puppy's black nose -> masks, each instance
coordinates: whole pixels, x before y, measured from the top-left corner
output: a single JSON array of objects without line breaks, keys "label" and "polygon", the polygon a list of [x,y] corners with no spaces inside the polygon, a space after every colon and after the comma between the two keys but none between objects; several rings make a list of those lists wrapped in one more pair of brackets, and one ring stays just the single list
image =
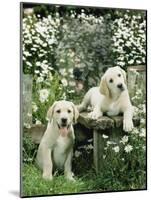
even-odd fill
[{"label": "puppy's black nose", "polygon": [[120,89],[122,89],[123,88],[123,84],[121,83],[116,86]]},{"label": "puppy's black nose", "polygon": [[67,122],[67,118],[62,118],[61,121],[62,119],[62,123],[66,123]]}]

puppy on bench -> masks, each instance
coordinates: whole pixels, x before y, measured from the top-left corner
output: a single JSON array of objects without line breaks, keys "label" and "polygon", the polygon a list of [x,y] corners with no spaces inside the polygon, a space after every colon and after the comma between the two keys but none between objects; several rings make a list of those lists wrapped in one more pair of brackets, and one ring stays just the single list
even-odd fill
[{"label": "puppy on bench", "polygon": [[133,120],[132,122],[133,114],[133,109],[129,96],[128,90],[126,84],[126,74],[124,70],[117,66],[115,67],[108,68],[104,75],[103,75],[101,79],[100,86],[91,88],[86,94],[82,102],[78,107],[79,112],[86,110],[89,105],[92,107],[92,112],[89,113],[89,116],[94,119],[98,119],[100,117],[105,113],[109,116],[115,116],[121,113],[123,113],[123,129],[128,132],[132,130],[133,128]]},{"label": "puppy on bench", "polygon": [[73,123],[76,123],[79,113],[77,109],[73,103],[72,102],[61,100],[63,101],[56,101],[49,109],[47,115],[47,117],[49,120],[46,131],[45,132],[41,140],[38,150],[36,159],[39,166],[42,169],[43,173],[42,175],[44,179],[51,180],[53,179],[53,174],[52,176],[53,168],[55,166],[60,169],[64,169],[64,173],[67,179],[73,181],[74,181],[72,170],[72,158],[74,141],[75,137],[74,134]]}]

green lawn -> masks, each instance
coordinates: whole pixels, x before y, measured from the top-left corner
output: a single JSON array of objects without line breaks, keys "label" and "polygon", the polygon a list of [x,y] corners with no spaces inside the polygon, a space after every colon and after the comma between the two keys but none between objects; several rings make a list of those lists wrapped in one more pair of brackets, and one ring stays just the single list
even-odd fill
[{"label": "green lawn", "polygon": [[84,168],[76,177],[76,182],[71,182],[66,180],[63,175],[56,175],[53,180],[54,181],[46,181],[42,179],[41,171],[33,164],[24,164],[23,169],[23,187],[22,196],[32,196],[47,195],[77,193],[93,192],[110,191],[124,190],[135,189],[142,189],[145,187],[144,186],[137,183],[124,184],[124,180],[117,179],[119,178],[117,177],[111,176],[110,172],[102,173],[98,174],[97,176],[93,168],[84,170]]},{"label": "green lawn", "polygon": [[88,174],[88,176],[84,176],[80,178],[78,177],[76,177],[76,181],[75,182],[67,181],[64,177],[63,175],[56,175],[53,179],[53,181],[46,181],[42,179],[41,171],[34,165],[32,164],[25,164],[23,168],[23,189],[22,196],[45,195],[61,194],[76,193],[92,191],[96,191],[93,184],[94,184],[96,176],[92,169]]}]

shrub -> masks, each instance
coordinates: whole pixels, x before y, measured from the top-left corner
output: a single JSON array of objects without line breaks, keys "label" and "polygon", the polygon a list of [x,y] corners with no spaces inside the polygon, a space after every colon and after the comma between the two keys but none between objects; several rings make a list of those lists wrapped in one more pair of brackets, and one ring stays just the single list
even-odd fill
[{"label": "shrub", "polygon": [[69,82],[73,77],[73,73],[71,73],[75,67],[83,71],[81,78],[85,81],[87,88],[97,85],[100,79],[101,72],[103,65],[107,65],[111,64],[111,57],[110,55],[111,51],[110,47],[111,41],[111,35],[110,31],[106,18],[102,16],[96,17],[91,14],[86,14],[83,9],[78,16],[73,12],[68,18],[63,20],[63,25],[61,31],[62,36],[59,41],[56,53],[57,63],[58,68],[66,69],[66,76]]},{"label": "shrub", "polygon": [[24,163],[33,163],[37,152],[38,145],[33,143],[30,137],[31,136],[27,136],[27,135],[23,137],[23,141],[22,152],[23,153],[22,158]]},{"label": "shrub", "polygon": [[44,17],[37,15],[25,16],[23,20],[23,67],[24,73],[28,73],[39,76],[44,76],[52,69],[58,70],[59,74],[63,76],[67,81],[69,87],[74,88],[75,84],[74,85],[73,69],[76,67],[83,71],[82,77],[85,82],[86,88],[88,88],[98,84],[103,66],[105,65],[109,66],[118,65],[125,68],[130,65],[145,64],[146,50],[146,15],[145,11],[117,10],[107,9],[99,14],[94,14],[85,9],[78,10],[78,13],[73,9],[66,10],[65,15],[61,15],[56,11],[54,10]]},{"label": "shrub", "polygon": [[53,67],[54,70],[55,66],[52,64],[54,64],[55,56],[55,48],[58,42],[57,38],[59,30],[58,29],[60,22],[59,18],[57,16],[54,18],[50,15],[41,19],[42,18],[38,18],[34,15],[30,15],[23,18],[23,27],[22,31],[23,41],[23,72],[29,74],[45,76],[49,70],[50,71]]},{"label": "shrub", "polygon": [[114,15],[115,19],[113,20],[113,24],[111,25],[112,33],[113,48],[112,51],[114,59],[114,63],[122,67],[126,67],[132,65],[136,65],[145,64],[146,62],[146,12],[144,11],[139,11],[121,10],[117,10]]}]

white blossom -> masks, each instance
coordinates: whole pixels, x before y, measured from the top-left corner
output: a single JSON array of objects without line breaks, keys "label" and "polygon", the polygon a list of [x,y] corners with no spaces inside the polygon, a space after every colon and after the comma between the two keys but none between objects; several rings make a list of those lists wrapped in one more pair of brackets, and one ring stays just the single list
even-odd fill
[{"label": "white blossom", "polygon": [[139,133],[139,129],[138,128],[134,128],[132,131],[132,133],[138,135]]},{"label": "white blossom", "polygon": [[38,83],[44,82],[42,81],[44,80],[43,77],[38,77],[36,81]]},{"label": "white blossom", "polygon": [[128,142],[128,136],[124,135],[126,136],[123,136],[120,142],[121,143],[126,144],[124,143]]},{"label": "white blossom", "polygon": [[110,136],[108,136],[104,134],[101,136],[105,139],[106,139]]},{"label": "white blossom", "polygon": [[140,121],[142,124],[145,124],[145,119],[143,118],[141,118]]},{"label": "white blossom", "polygon": [[41,64],[38,60],[36,63],[36,66],[40,66]]},{"label": "white blossom", "polygon": [[128,144],[129,145],[126,145],[124,149],[126,153],[128,153],[132,151],[133,149],[133,147],[132,146]]},{"label": "white blossom", "polygon": [[139,136],[141,137],[145,137],[146,136],[146,132],[145,128],[142,128],[140,131]]},{"label": "white blossom", "polygon": [[26,128],[30,128],[32,126],[28,123],[24,123],[24,127]]},{"label": "white blossom", "polygon": [[112,145],[113,143],[113,145],[117,143],[113,141],[107,141],[107,146]]},{"label": "white blossom", "polygon": [[67,80],[66,80],[64,77],[61,81],[64,87],[66,87],[68,84]]},{"label": "white blossom", "polygon": [[49,95],[49,91],[47,89],[43,89],[39,91],[39,99],[42,103],[46,101]]},{"label": "white blossom", "polygon": [[36,120],[36,125],[41,125],[42,124],[40,120]]},{"label": "white blossom", "polygon": [[34,103],[33,102],[32,107],[33,112],[36,112],[38,109],[37,105]]},{"label": "white blossom", "polygon": [[27,60],[26,64],[31,67],[32,67],[32,64],[28,61]]},{"label": "white blossom", "polygon": [[82,153],[81,152],[76,150],[75,153],[75,157],[79,157]]},{"label": "white blossom", "polygon": [[120,149],[119,146],[116,146],[112,148],[115,152],[116,153],[118,153]]},{"label": "white blossom", "polygon": [[64,76],[67,75],[66,69],[64,68],[60,68],[59,70],[60,74]]},{"label": "white blossom", "polygon": [[27,113],[28,118],[29,117],[32,117],[32,114],[31,113]]},{"label": "white blossom", "polygon": [[87,149],[93,149],[93,145],[91,144],[90,143],[87,147]]}]

